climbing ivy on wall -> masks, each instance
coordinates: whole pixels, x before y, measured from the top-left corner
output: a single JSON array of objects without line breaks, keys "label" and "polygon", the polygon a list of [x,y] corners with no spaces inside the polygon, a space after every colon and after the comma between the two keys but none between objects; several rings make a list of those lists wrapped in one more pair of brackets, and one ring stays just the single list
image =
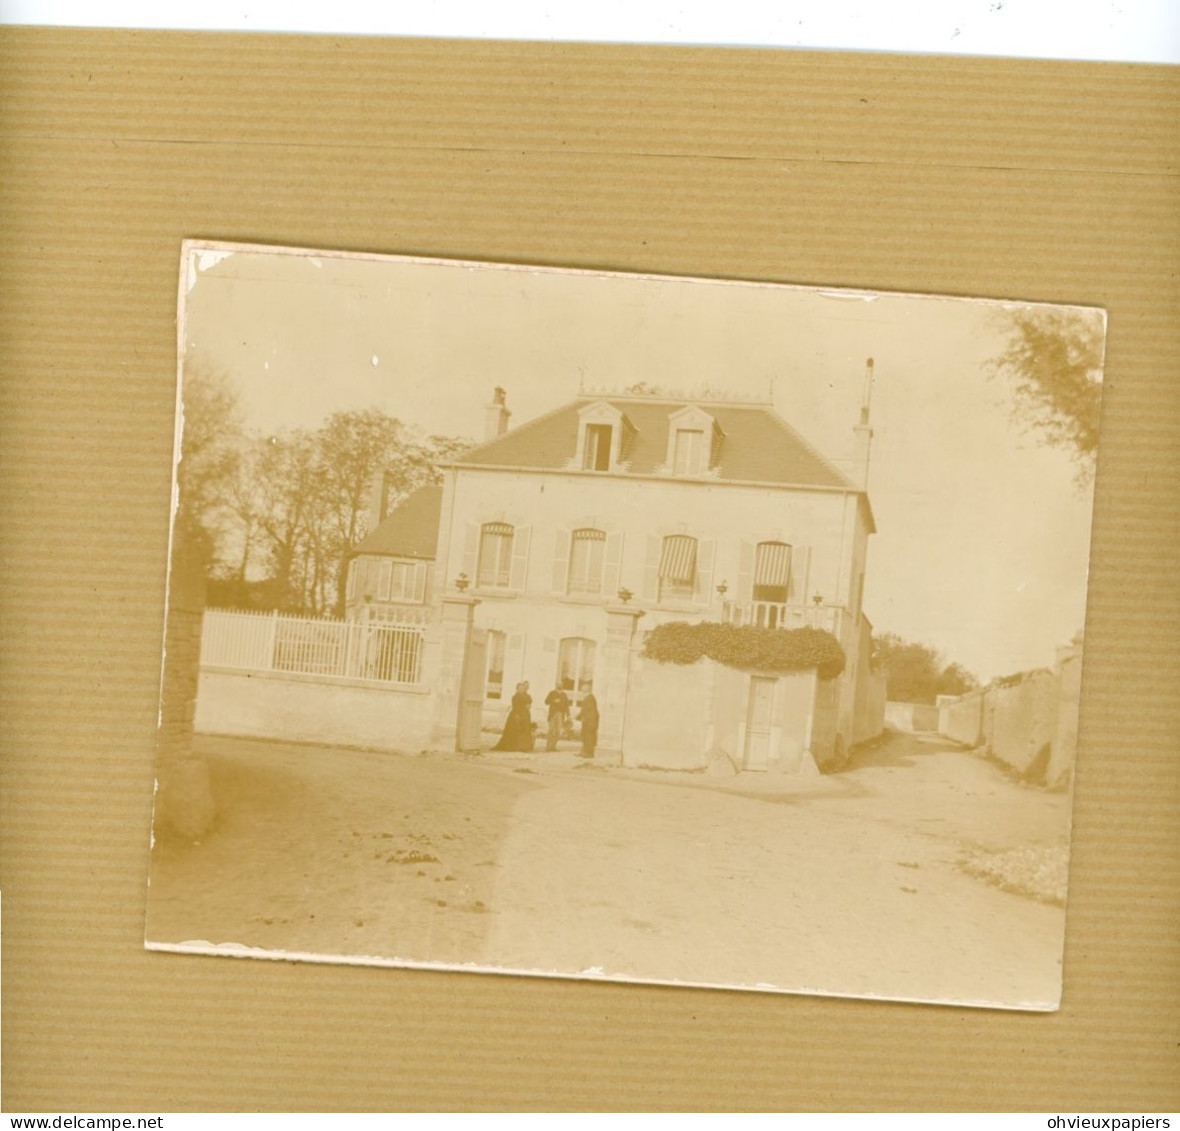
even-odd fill
[{"label": "climbing ivy on wall", "polygon": [[732,625],[714,622],[691,624],[687,622],[671,622],[656,627],[646,634],[643,649],[644,657],[667,663],[692,664],[704,657],[734,668],[779,672],[791,672],[816,668],[821,679],[830,680],[840,675],[845,667],[845,654],[838,640],[828,631],[807,627],[789,630]]}]

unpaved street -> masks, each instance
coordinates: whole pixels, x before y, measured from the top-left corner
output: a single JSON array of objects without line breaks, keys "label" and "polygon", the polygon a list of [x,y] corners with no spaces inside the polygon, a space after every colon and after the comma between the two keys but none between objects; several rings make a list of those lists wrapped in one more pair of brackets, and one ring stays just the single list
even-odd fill
[{"label": "unpaved street", "polygon": [[793,780],[754,775],[726,778],[588,767],[568,754],[414,758],[226,739],[200,739],[213,769],[221,813],[217,829],[200,845],[163,842],[156,849],[147,933],[151,941],[237,943],[266,949],[726,985],[760,985],[848,994],[1051,1007],[1058,998],[1064,910],[994,888],[965,874],[958,865],[966,850],[1062,845],[1067,834],[1067,798],[1015,784],[990,763],[931,739],[895,734],[841,774]]}]

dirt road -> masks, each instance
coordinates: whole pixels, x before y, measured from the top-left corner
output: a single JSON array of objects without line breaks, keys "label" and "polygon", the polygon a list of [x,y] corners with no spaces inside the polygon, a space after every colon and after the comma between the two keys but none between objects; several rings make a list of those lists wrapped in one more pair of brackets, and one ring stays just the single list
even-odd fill
[{"label": "dirt road", "polygon": [[937,742],[899,734],[840,774],[794,781],[749,775],[728,779],[590,768],[567,754],[448,758],[415,758],[205,738],[222,814],[218,829],[200,845],[158,845],[149,904],[149,939],[234,942],[272,950],[372,956],[503,968],[904,998],[1050,1007],[1058,1001],[1064,910],[998,890],[966,875],[958,865],[965,850],[1065,843],[1068,799],[1015,784],[991,764]]}]

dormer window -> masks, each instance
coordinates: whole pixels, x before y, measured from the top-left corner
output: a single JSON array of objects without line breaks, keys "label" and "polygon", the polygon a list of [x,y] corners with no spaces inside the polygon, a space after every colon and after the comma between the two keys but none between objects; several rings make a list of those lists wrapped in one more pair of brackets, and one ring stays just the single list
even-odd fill
[{"label": "dormer window", "polygon": [[672,414],[669,419],[668,447],[666,465],[666,470],[676,477],[698,477],[707,475],[714,464],[720,450],[723,434],[715,419],[707,412],[698,406],[690,405]]},{"label": "dormer window", "polygon": [[576,450],[567,467],[572,470],[599,472],[617,471],[626,459],[630,442],[636,431],[625,415],[609,401],[592,401],[580,407]]},{"label": "dormer window", "polygon": [[610,469],[613,426],[609,424],[586,424],[583,459],[583,470],[605,471]]},{"label": "dormer window", "polygon": [[700,429],[677,428],[675,432],[674,440],[673,471],[674,475],[699,475],[704,471],[705,433]]}]

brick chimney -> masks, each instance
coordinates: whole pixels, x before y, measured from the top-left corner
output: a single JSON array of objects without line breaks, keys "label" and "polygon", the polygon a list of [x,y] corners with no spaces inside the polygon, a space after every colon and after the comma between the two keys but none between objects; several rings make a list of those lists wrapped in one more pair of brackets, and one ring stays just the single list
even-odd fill
[{"label": "brick chimney", "polygon": [[365,532],[370,532],[376,528],[384,518],[390,508],[391,497],[394,489],[393,474],[388,471],[377,472],[370,484],[365,514],[366,521]]},{"label": "brick chimney", "polygon": [[485,442],[493,440],[502,435],[506,432],[511,414],[506,405],[506,389],[496,386],[494,390],[492,400],[485,410]]},{"label": "brick chimney", "polygon": [[870,424],[870,410],[874,369],[874,362],[872,358],[867,358],[865,364],[864,386],[858,424],[854,428],[853,482],[861,491],[867,491],[871,443],[873,435],[873,430]]}]

